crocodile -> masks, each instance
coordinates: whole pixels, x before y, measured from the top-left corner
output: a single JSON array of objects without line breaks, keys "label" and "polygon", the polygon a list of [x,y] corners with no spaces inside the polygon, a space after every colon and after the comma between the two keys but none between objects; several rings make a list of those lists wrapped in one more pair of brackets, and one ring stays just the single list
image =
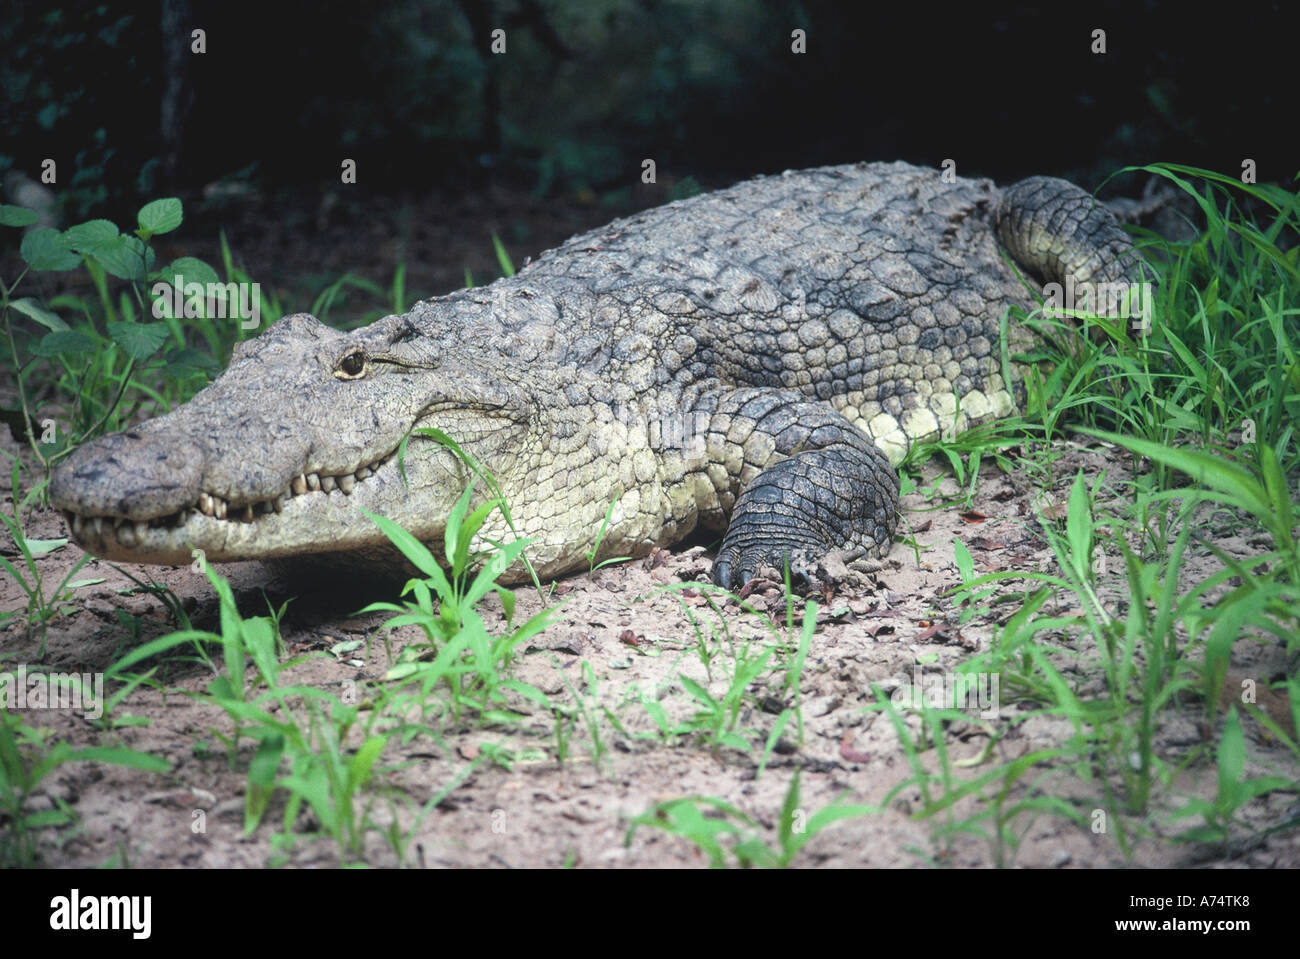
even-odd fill
[{"label": "crocodile", "polygon": [[[1042,283],[1125,283],[1137,276],[1142,261],[1112,210],[1066,180],[1035,176],[1008,187],[900,162],[841,165],[761,177],[638,213],[572,238],[495,283],[436,297],[347,333],[305,314],[288,315],[235,349],[227,370],[185,404],[165,415],[80,446],[51,475],[50,496],[82,549],[110,560],[186,564],[198,549],[213,563],[333,554],[337,563],[387,566],[401,559],[368,513],[386,516],[440,553],[450,512],[470,482],[486,498],[480,470],[495,476],[537,575],[550,579],[613,557],[640,557],[701,527],[723,532],[712,579],[728,589],[784,562],[803,579],[827,556],[876,558],[889,550],[897,527],[898,464],[913,446],[1013,413],[1024,393],[1015,356],[1033,341],[1010,307],[1032,310]],[[485,541],[507,537],[506,519],[495,512],[479,533]],[[464,454],[415,432],[440,429]],[[517,583],[526,573],[518,562],[502,578]]]}]

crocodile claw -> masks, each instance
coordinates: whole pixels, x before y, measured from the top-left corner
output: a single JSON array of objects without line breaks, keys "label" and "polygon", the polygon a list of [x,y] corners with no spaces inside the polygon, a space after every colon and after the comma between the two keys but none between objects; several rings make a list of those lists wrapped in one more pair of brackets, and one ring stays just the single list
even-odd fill
[{"label": "crocodile claw", "polygon": [[746,548],[724,546],[713,566],[712,576],[716,584],[727,590],[739,590],[754,580],[775,573],[777,581],[783,580],[785,567],[788,560],[791,589],[797,592],[805,592],[814,585],[809,564],[797,552],[793,557],[788,549],[776,548]]}]

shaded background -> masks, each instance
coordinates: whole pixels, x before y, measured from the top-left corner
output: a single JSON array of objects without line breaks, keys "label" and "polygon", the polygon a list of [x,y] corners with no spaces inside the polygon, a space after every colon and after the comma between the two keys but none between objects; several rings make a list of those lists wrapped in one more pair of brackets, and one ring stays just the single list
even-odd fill
[{"label": "shaded background", "polygon": [[[188,219],[164,253],[214,257],[221,229],[254,276],[305,296],[346,270],[384,283],[399,261],[408,264],[411,292],[425,296],[463,285],[465,268],[486,279],[496,273],[490,234],[499,233],[516,260],[624,212],[758,173],[863,159],[956,162],[958,173],[1007,180],[1034,173],[1063,175],[1091,189],[1123,165],[1163,160],[1197,164],[1237,176],[1244,158],[1257,160],[1260,179],[1289,182],[1296,172],[1294,26],[1281,3],[1235,3],[1213,13],[1170,2],[1083,5],[1044,12],[1023,3],[1000,7],[736,0],[427,0],[420,2],[162,3],[11,4],[0,6],[0,169],[39,177],[42,159],[56,158],[61,226],[98,215],[129,225],[140,203],[164,194],[182,197]],[[343,158],[357,161],[358,184],[339,182]],[[191,54],[190,30],[205,29],[207,53]],[[644,158],[656,160],[658,183],[639,182]],[[790,52],[794,28],[807,31],[807,54]],[[506,30],[506,54],[488,52],[495,28]],[[1106,53],[1091,52],[1093,29],[1106,30]]]}]

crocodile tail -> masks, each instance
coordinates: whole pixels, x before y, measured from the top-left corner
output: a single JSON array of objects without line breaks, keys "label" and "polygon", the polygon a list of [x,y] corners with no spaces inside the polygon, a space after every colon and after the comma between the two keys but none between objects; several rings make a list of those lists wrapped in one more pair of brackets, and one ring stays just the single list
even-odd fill
[{"label": "crocodile tail", "polygon": [[[1117,283],[1141,279],[1138,272],[1142,262],[1112,209],[1072,183],[1052,177],[1032,177],[1014,184],[1002,192],[996,216],[997,237],[1016,261],[1049,283]],[[1143,272],[1147,281],[1155,279],[1149,267]]]}]

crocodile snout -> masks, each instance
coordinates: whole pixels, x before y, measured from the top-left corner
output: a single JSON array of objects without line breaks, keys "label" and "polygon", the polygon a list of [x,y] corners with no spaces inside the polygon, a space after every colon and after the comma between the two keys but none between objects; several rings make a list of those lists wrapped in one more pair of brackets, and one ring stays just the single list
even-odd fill
[{"label": "crocodile snout", "polygon": [[193,504],[199,494],[204,458],[201,448],[177,433],[131,430],[105,436],[82,446],[54,471],[51,479],[50,496],[52,505],[61,510],[85,517],[103,516],[136,520],[150,520],[176,513]]}]

